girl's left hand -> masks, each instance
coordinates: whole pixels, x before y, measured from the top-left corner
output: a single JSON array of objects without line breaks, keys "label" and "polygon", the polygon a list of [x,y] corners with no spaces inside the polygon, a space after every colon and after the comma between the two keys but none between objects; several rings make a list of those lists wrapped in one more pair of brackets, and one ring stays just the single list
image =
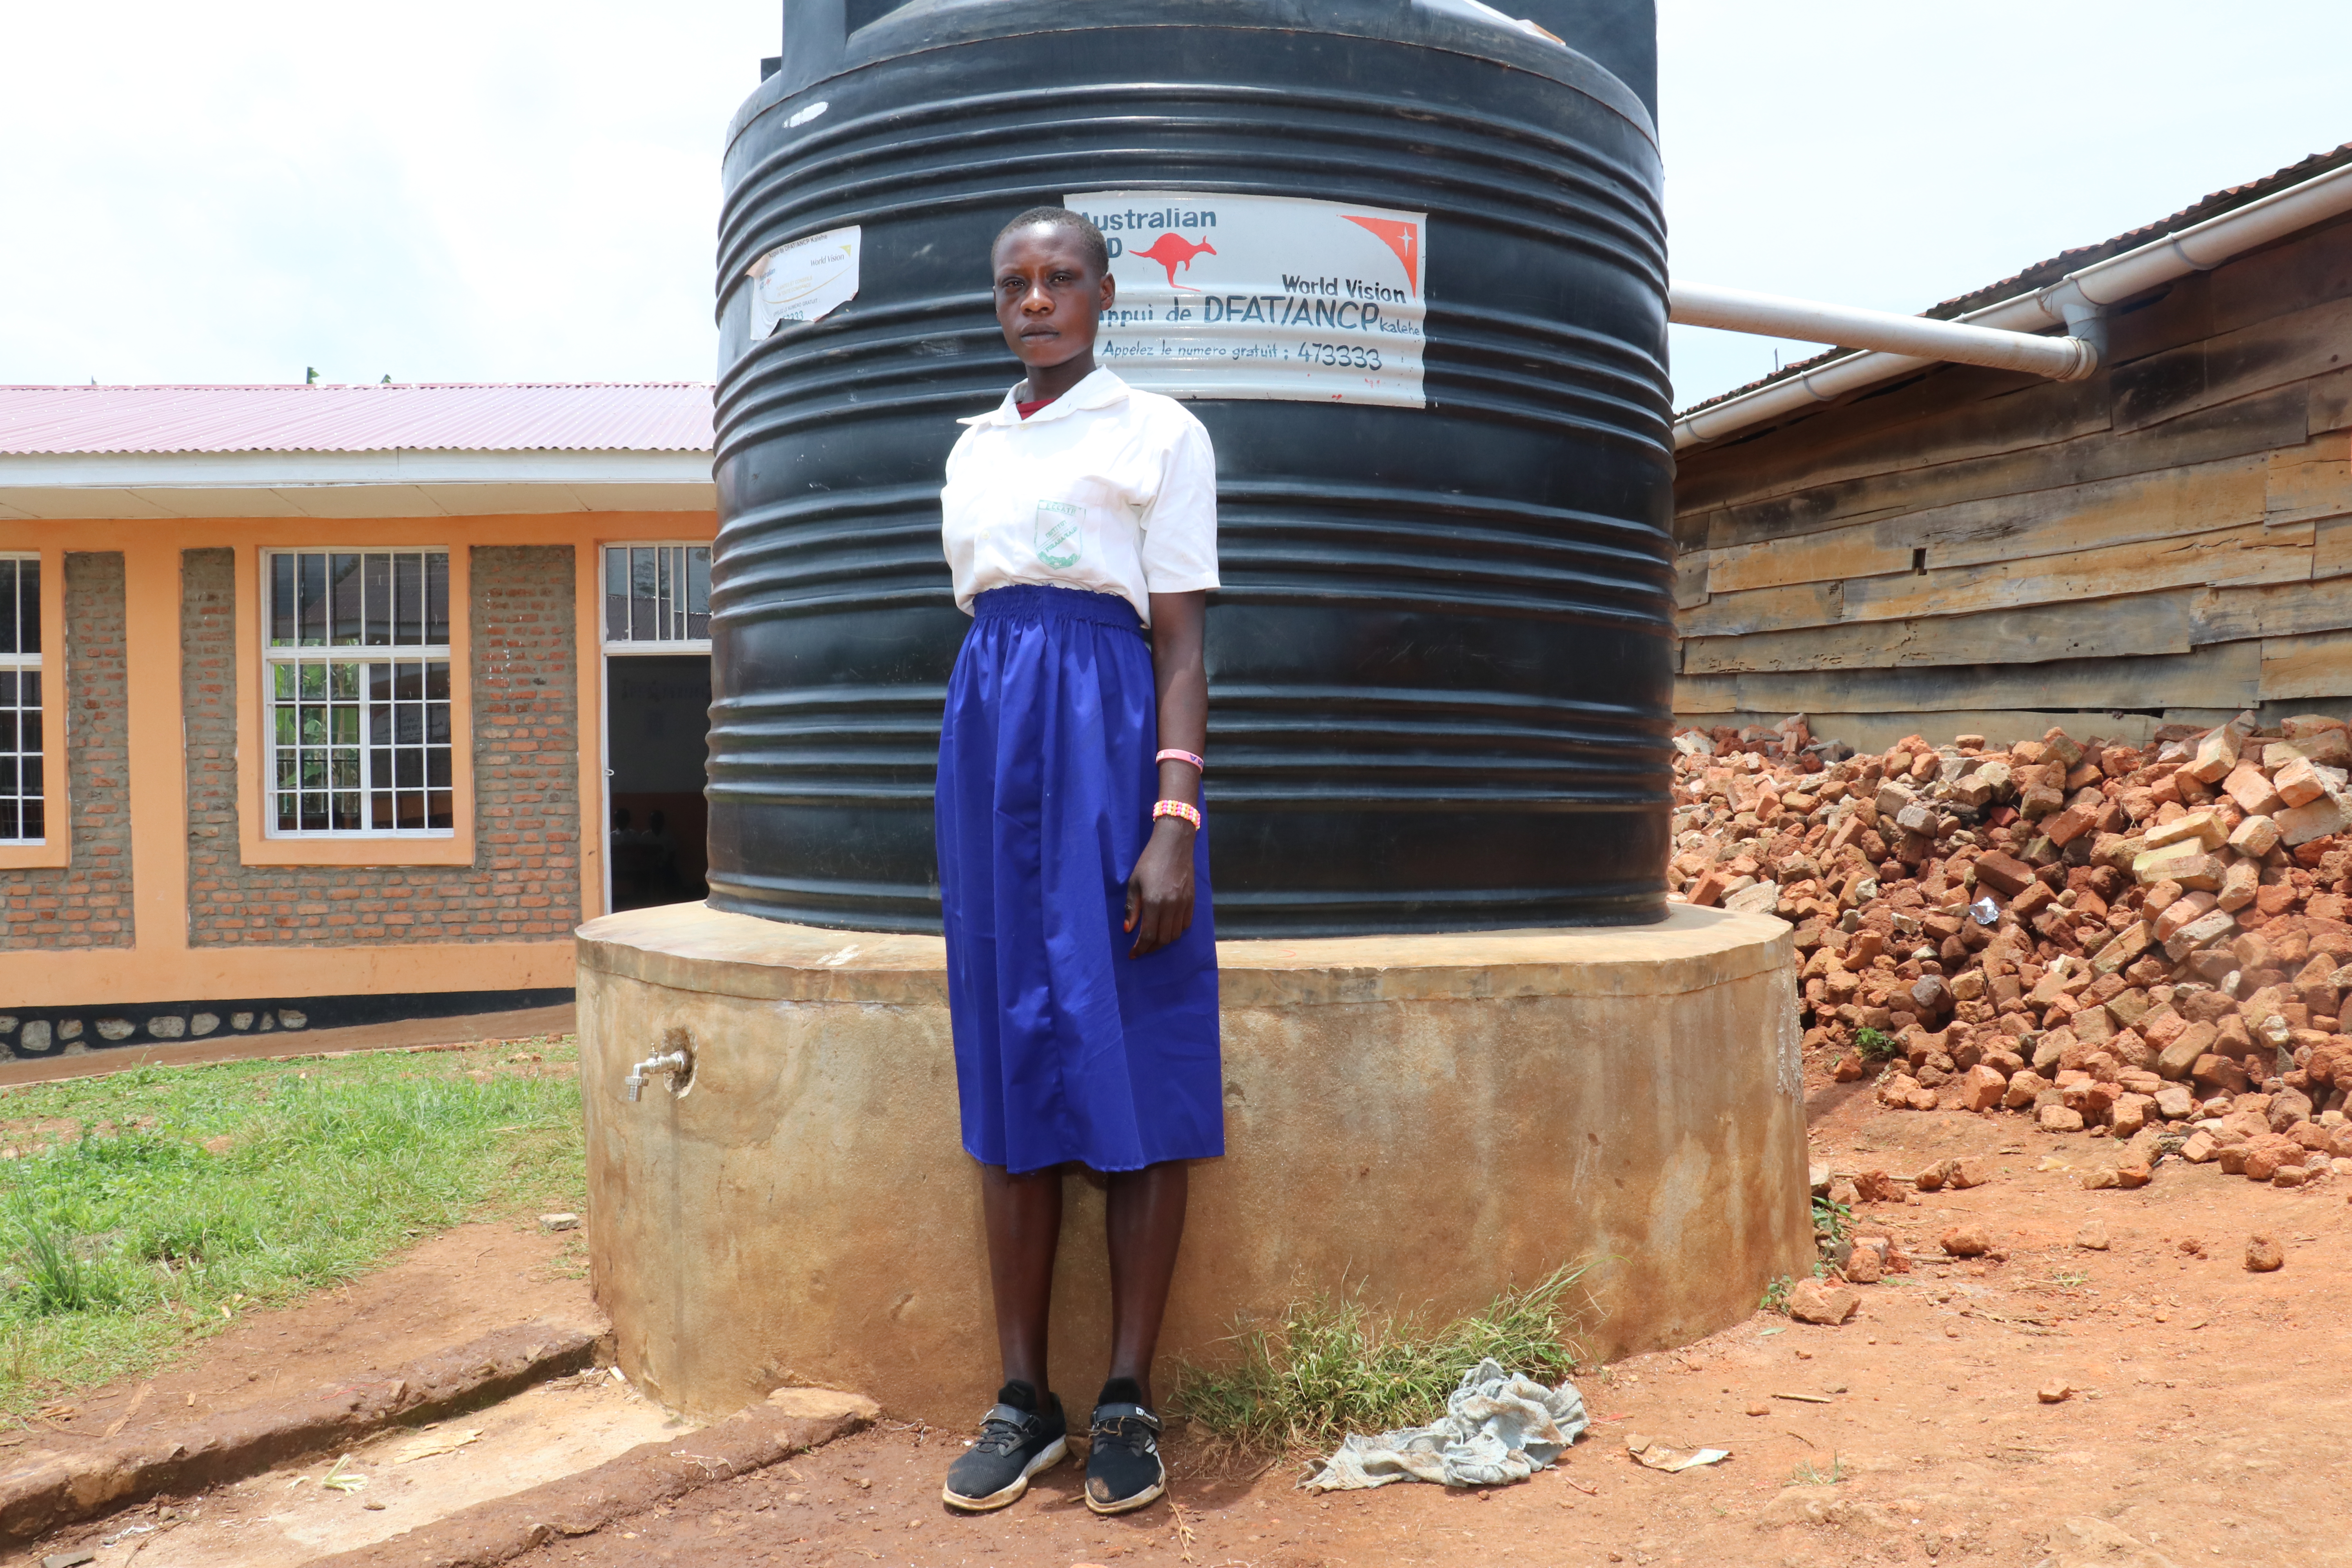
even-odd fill
[{"label": "girl's left hand", "polygon": [[1138,959],[1173,942],[1188,930],[1192,921],[1195,894],[1192,841],[1196,829],[1180,818],[1165,817],[1156,820],[1153,832],[1128,880],[1124,930],[1136,935],[1129,955]]}]

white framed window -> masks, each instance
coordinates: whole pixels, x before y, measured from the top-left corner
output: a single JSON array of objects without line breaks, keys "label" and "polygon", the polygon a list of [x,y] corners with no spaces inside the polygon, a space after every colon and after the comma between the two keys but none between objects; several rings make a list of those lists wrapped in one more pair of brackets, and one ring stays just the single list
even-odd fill
[{"label": "white framed window", "polygon": [[446,549],[370,551],[265,551],[261,555],[269,794],[268,831],[272,837],[449,837],[453,831],[449,555]]},{"label": "white framed window", "polygon": [[43,682],[40,600],[40,563],[37,554],[0,553],[0,845],[37,845],[45,842],[47,797],[44,773]]},{"label": "white framed window", "polygon": [[604,552],[604,645],[611,651],[708,651],[709,647],[709,589],[711,546],[699,544],[647,543],[606,546]]}]

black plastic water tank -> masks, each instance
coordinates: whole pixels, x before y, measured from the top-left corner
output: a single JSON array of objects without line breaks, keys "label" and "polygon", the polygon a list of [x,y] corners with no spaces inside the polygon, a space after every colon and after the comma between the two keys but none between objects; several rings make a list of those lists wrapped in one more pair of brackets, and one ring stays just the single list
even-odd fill
[{"label": "black plastic water tank", "polygon": [[[1426,214],[1414,236],[1387,240],[1425,304],[1418,406],[1320,400],[1221,381],[1190,404],[1213,437],[1220,467],[1222,589],[1209,608],[1211,828],[1219,934],[1233,937],[1645,922],[1662,917],[1670,803],[1671,460],[1661,163],[1642,93],[1541,30],[1591,28],[1595,49],[1637,76],[1654,68],[1648,0],[1538,0],[1537,27],[1463,0],[788,0],[783,58],[730,128],[719,249],[709,887],[714,906],[819,925],[898,931],[939,928],[930,795],[945,679],[965,630],[941,556],[937,490],[958,417],[991,408],[1020,374],[993,322],[985,258],[992,236],[1017,210],[1078,193],[1187,192]],[[828,313],[754,335],[752,268],[790,243],[856,226],[856,295]],[[1150,252],[1179,289],[1186,243]]]}]

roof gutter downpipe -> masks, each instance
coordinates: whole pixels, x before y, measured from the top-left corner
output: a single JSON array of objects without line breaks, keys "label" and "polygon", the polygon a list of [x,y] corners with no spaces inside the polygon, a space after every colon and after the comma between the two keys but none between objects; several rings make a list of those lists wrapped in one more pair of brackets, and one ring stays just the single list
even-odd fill
[{"label": "roof gutter downpipe", "polygon": [[2097,356],[2088,344],[2071,337],[2056,338],[1931,318],[1898,314],[1696,284],[1677,283],[1669,288],[1670,319],[1675,322],[1881,352],[1885,353],[2025,372],[2060,380],[2083,380],[2096,369]]},{"label": "roof gutter downpipe", "polygon": [[[2104,351],[2104,327],[2096,319],[2111,306],[2352,210],[2352,164],[2347,164],[2114,258],[2085,267],[2041,289],[1987,306],[1945,325],[1996,329],[2004,334],[2036,334],[2061,324],[2095,357]],[[1915,372],[1940,360],[1980,363],[1991,362],[1927,349],[1924,341],[1902,352],[1864,352],[1687,414],[1675,424],[1676,450],[1709,442]],[[1931,319],[1814,306],[1842,316],[1930,324]],[[1870,350],[1873,343],[1772,328],[1748,328]],[[1683,322],[1678,285],[1673,320]],[[1709,289],[1695,292],[1721,298],[1734,292]],[[2068,340],[2042,339],[2052,347]]]}]

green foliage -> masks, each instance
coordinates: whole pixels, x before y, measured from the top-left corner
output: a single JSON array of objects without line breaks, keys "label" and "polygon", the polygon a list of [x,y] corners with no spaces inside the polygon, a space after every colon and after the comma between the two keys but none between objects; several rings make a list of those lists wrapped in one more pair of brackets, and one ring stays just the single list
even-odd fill
[{"label": "green foliage", "polygon": [[24,1274],[20,1290],[24,1313],[35,1318],[116,1310],[123,1304],[124,1286],[110,1258],[100,1256],[87,1262],[75,1252],[72,1243],[42,1217],[27,1214],[17,1221],[25,1241],[17,1258]]},{"label": "green foliage", "polygon": [[1788,1297],[1793,1283],[1792,1278],[1785,1275],[1776,1279],[1768,1284],[1758,1303],[1758,1310],[1785,1316],[1788,1310]]},{"label": "green foliage", "polygon": [[506,1206],[579,1207],[585,1192],[575,1050],[569,1041],[538,1049],[545,1063],[505,1065],[499,1049],[152,1068],[0,1092],[0,1137],[18,1157],[0,1161],[0,1415],[21,1415],[58,1392],[150,1370],[179,1348],[224,1327],[241,1310],[352,1279],[421,1235]]},{"label": "green foliage", "polygon": [[1812,1486],[1833,1485],[1849,1479],[1849,1474],[1843,1466],[1842,1458],[1833,1453],[1831,1465],[1825,1472],[1811,1461],[1800,1463],[1792,1473],[1790,1484]]},{"label": "green foliage", "polygon": [[1228,1367],[1212,1368],[1186,1363],[1171,1405],[1215,1439],[1242,1451],[1266,1453],[1331,1447],[1346,1433],[1377,1433],[1425,1423],[1439,1416],[1464,1373],[1485,1358],[1549,1384],[1565,1377],[1578,1363],[1574,1333],[1591,1302],[1570,1306],[1564,1299],[1590,1264],[1564,1266],[1530,1289],[1505,1291],[1483,1311],[1433,1329],[1419,1318],[1394,1319],[1376,1314],[1355,1295],[1325,1294],[1293,1304],[1275,1325],[1241,1327],[1227,1342],[1238,1352]]},{"label": "green foliage", "polygon": [[1889,1060],[1899,1053],[1899,1043],[1895,1037],[1873,1027],[1862,1027],[1856,1034],[1855,1044],[1860,1055],[1866,1060]]},{"label": "green foliage", "polygon": [[1815,1196],[1812,1200],[1813,1228],[1817,1238],[1834,1244],[1844,1239],[1849,1231],[1852,1214],[1851,1205],[1834,1202],[1824,1196]]}]

